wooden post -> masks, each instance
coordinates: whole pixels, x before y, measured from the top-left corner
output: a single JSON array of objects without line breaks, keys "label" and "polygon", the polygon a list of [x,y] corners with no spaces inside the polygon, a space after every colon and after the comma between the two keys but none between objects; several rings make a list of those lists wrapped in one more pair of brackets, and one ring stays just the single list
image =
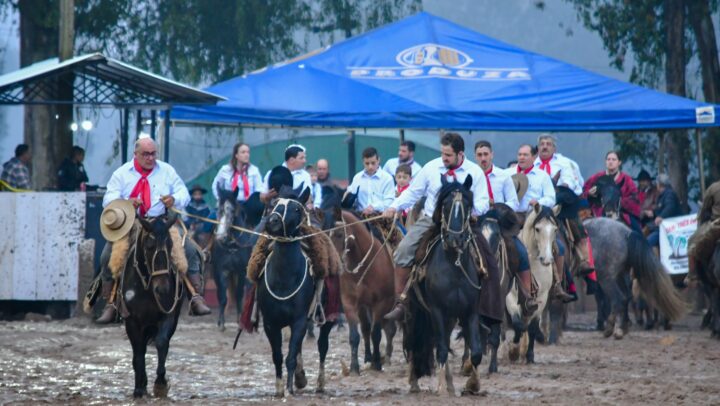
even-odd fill
[{"label": "wooden post", "polygon": [[404,129],[400,129],[399,132],[399,141],[401,145],[405,140],[405,133]]},{"label": "wooden post", "polygon": [[166,111],[164,123],[164,153],[163,160],[167,163],[169,163],[170,145],[170,118],[171,110],[168,108]]},{"label": "wooden post", "polygon": [[129,108],[124,108],[123,111],[121,126],[121,159],[122,163],[127,162],[128,158],[128,152],[129,130]]},{"label": "wooden post", "polygon": [[700,184],[700,194],[701,202],[704,197],[705,189],[706,189],[704,165],[702,144],[701,129],[696,127],[695,131],[697,148],[696,147],[697,155],[699,172]]},{"label": "wooden post", "polygon": [[138,139],[142,130],[142,125],[143,127],[142,120],[142,110],[138,109],[137,111],[136,109],[136,134],[135,138]]},{"label": "wooden post", "polygon": [[74,31],[74,0],[60,0],[59,41],[59,59],[61,62],[73,57]]},{"label": "wooden post", "polygon": [[355,130],[348,130],[348,136],[346,139],[348,146],[348,182],[351,183],[352,179],[355,174],[355,167],[356,163],[355,156],[356,155],[355,150]]}]

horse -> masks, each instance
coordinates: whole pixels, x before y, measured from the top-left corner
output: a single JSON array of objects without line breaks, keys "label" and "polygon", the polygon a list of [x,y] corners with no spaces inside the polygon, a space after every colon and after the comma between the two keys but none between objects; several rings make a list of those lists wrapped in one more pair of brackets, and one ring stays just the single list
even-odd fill
[{"label": "horse", "polygon": [[[349,338],[351,349],[351,357],[350,372],[359,375],[358,347],[360,342],[359,325],[362,333],[365,351],[365,363],[369,362],[374,370],[383,370],[379,348],[383,329],[386,336],[386,361],[389,362],[393,351],[393,340],[397,327],[394,321],[387,321],[382,317],[392,309],[394,302],[394,264],[385,243],[374,237],[365,224],[356,223],[360,220],[351,211],[342,210],[340,220],[335,224],[346,226],[340,231],[335,231],[330,234],[337,250],[341,253],[347,270],[340,277],[340,287],[343,306],[349,327]],[[372,340],[372,352],[370,346]]]},{"label": "horse", "polygon": [[669,320],[676,320],[686,312],[686,305],[675,289],[671,279],[643,236],[620,222],[606,218],[591,218],[583,222],[592,242],[598,282],[601,288],[611,305],[611,313],[607,321],[604,333],[606,337],[613,336],[617,339],[622,339],[629,327],[628,306],[631,298],[632,280],[635,279],[643,298],[660,310]]},{"label": "horse", "polygon": [[242,202],[237,201],[239,187],[232,191],[218,188],[218,223],[214,231],[211,253],[213,268],[213,275],[217,288],[217,293],[219,304],[219,312],[217,325],[221,331],[225,331],[225,310],[227,303],[227,296],[228,284],[233,288],[238,319],[242,313],[243,296],[246,283],[245,273],[254,243],[254,236],[234,229],[233,226],[252,228],[256,225],[250,220]]},{"label": "horse", "polygon": [[524,225],[519,238],[527,248],[531,271],[537,286],[537,297],[538,309],[532,314],[525,317],[518,303],[518,288],[515,282],[506,297],[506,306],[514,333],[513,340],[509,347],[510,361],[517,361],[520,356],[520,340],[526,333],[528,337],[528,344],[525,356],[527,364],[534,363],[534,344],[537,338],[544,339],[539,323],[544,309],[548,301],[548,294],[553,282],[553,268],[554,262],[553,247],[556,237],[558,226],[555,216],[559,210],[557,206],[553,209],[537,204],[528,211]]},{"label": "horse", "polygon": [[[309,187],[302,191],[303,185],[294,191],[284,186],[267,219],[266,232],[278,239],[272,243],[271,253],[267,258],[263,272],[257,284],[257,302],[263,321],[263,328],[272,348],[272,357],[276,374],[276,396],[281,398],[285,395],[282,379],[282,328],[290,327],[291,332],[285,364],[288,374],[285,388],[290,394],[294,394],[294,386],[301,390],[307,383],[302,363],[302,343],[307,330],[308,318],[316,290],[316,282],[310,273],[311,265],[301,246],[301,241],[292,238],[298,236],[299,227],[308,220],[306,209],[301,202],[307,201],[310,191]],[[317,385],[317,392],[323,392],[325,383],[324,365],[329,345],[329,333],[335,322],[328,321],[321,326],[317,343],[320,356],[320,364]]]},{"label": "horse", "polygon": [[696,272],[699,280],[710,301],[710,307],[703,322],[709,326],[711,331],[711,337],[720,338],[720,242],[716,244],[712,257],[708,260],[702,260],[696,259]]},{"label": "horse", "polygon": [[179,217],[172,211],[165,219],[159,217],[149,220],[140,218],[141,227],[137,239],[130,248],[129,256],[121,278],[120,291],[121,308],[125,315],[125,329],[133,350],[132,364],[135,376],[134,398],[140,398],[147,394],[147,380],[145,357],[148,343],[154,341],[158,356],[157,374],[153,390],[155,397],[166,397],[169,387],[165,367],[170,341],[176,329],[183,301],[183,285],[180,277],[171,265],[172,241],[169,235],[169,231]]},{"label": "horse", "polygon": [[588,199],[591,204],[602,208],[603,216],[615,220],[621,220],[621,202],[622,200],[621,189],[625,180],[624,177],[620,184],[616,183],[613,176],[609,175],[604,175],[599,177],[595,184],[597,191],[596,196],[589,196]]},{"label": "horse", "polygon": [[403,345],[410,362],[410,392],[419,392],[418,380],[422,377],[431,375],[435,360],[439,366],[438,377],[438,395],[447,390],[449,395],[454,396],[451,370],[447,365],[451,333],[458,320],[470,349],[473,372],[465,384],[464,394],[478,394],[479,384],[477,368],[483,358],[479,332],[480,322],[478,308],[481,286],[475,263],[470,254],[470,245],[474,243],[470,222],[473,203],[471,188],[473,178],[468,175],[462,185],[458,181],[448,182],[445,176],[441,178],[442,184],[433,218],[436,228],[429,232],[440,235],[429,248],[424,279],[416,282],[409,295],[409,306]]}]

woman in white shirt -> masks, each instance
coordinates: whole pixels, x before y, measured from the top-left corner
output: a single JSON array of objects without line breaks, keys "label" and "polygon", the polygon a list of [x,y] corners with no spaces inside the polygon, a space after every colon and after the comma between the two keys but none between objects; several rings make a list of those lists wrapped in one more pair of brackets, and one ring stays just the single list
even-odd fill
[{"label": "woman in white shirt", "polygon": [[219,199],[218,188],[222,188],[226,190],[234,190],[238,187],[238,201],[247,201],[250,196],[256,192],[265,193],[264,184],[258,168],[254,165],[250,163],[250,149],[248,145],[244,143],[237,143],[233,148],[233,152],[231,158],[230,163],[222,166],[214,179],[212,186],[212,191],[217,200]]}]

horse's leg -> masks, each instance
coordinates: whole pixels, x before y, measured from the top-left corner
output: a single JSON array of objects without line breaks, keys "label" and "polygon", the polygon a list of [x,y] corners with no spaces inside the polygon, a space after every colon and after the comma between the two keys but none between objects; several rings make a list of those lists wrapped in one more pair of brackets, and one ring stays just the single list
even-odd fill
[{"label": "horse's leg", "polygon": [[372,323],[371,318],[367,309],[360,308],[358,314],[360,320],[360,324],[362,335],[364,347],[364,362],[368,363],[372,362],[371,343],[371,337]]},{"label": "horse's leg", "polygon": [[472,312],[468,318],[462,330],[466,331],[465,336],[465,340],[470,349],[470,357],[472,368],[470,376],[467,381],[462,395],[475,395],[479,393],[480,389],[480,385],[478,373],[478,367],[482,359],[483,345],[480,338],[480,318],[476,312]]},{"label": "horse's leg", "polygon": [[538,318],[534,318],[530,323],[528,327],[528,346],[526,354],[526,362],[529,364],[535,364],[534,355],[534,347],[537,336],[540,331],[540,321]]},{"label": "horse's leg", "polygon": [[520,329],[514,322],[513,328],[514,334],[512,342],[509,345],[509,350],[508,354],[511,362],[515,362],[519,360],[520,352],[519,344],[523,334],[524,330]]},{"label": "horse's leg", "polygon": [[358,352],[360,340],[360,335],[358,329],[358,323],[352,319],[348,318],[349,332],[349,340],[351,348],[351,359],[350,372],[359,375],[360,371],[358,357]]},{"label": "horse's leg", "polygon": [[616,318],[613,333],[614,339],[622,339],[625,334],[626,323],[628,322],[628,307],[630,294],[629,282],[629,278],[622,278],[617,284],[619,295],[617,298],[617,304],[619,307],[615,309]]},{"label": "horse's leg", "polygon": [[372,336],[371,334],[373,348],[372,349],[372,368],[377,371],[381,371],[382,367],[380,351],[380,346],[382,335],[382,327],[381,322],[377,321],[373,323],[372,332]]},{"label": "horse's leg", "polygon": [[288,353],[285,360],[285,363],[287,371],[287,378],[286,389],[290,394],[294,394],[294,377],[297,366],[297,355],[300,353],[302,344],[307,327],[307,319],[303,315],[291,325],[291,333],[288,348]]},{"label": "horse's leg", "polygon": [[297,360],[297,364],[296,369],[294,375],[294,384],[297,389],[304,389],[307,385],[307,379],[304,367],[302,352],[302,345],[298,351]]},{"label": "horse's leg", "polygon": [[490,374],[498,372],[497,361],[497,356],[501,338],[501,333],[502,323],[493,323],[490,327],[491,331],[488,339],[488,343],[491,349],[491,356],[489,368],[489,372]]},{"label": "horse's leg", "polygon": [[384,363],[391,366],[391,359],[393,351],[393,339],[396,334],[397,330],[397,325],[395,321],[383,321],[383,329],[385,333],[386,340],[385,357]]},{"label": "horse's leg", "polygon": [[145,358],[147,342],[144,332],[141,326],[131,318],[125,320],[127,334],[131,344],[133,352],[133,358],[132,363],[135,376],[135,386],[133,394],[134,398],[140,398],[147,394],[147,379],[145,367]]},{"label": "horse's leg", "polygon": [[419,380],[416,374],[415,373],[413,363],[412,356],[410,357],[410,361],[408,364],[409,372],[408,377],[409,375],[410,393],[419,393],[420,391],[418,380]]},{"label": "horse's leg", "polygon": [[318,340],[319,364],[318,378],[317,383],[316,392],[321,393],[325,391],[325,361],[329,346],[329,334],[335,323],[331,322],[327,322],[321,326]]},{"label": "horse's leg", "polygon": [[282,363],[283,359],[282,348],[282,330],[279,328],[274,328],[267,323],[263,323],[265,333],[270,343],[272,350],[272,357],[275,368],[276,379],[275,390],[275,397],[284,397],[284,391],[282,377]]},{"label": "horse's leg", "polygon": [[155,339],[155,345],[157,350],[158,356],[157,371],[156,378],[153,389],[153,395],[156,397],[163,398],[167,397],[169,386],[168,381],[166,378],[166,370],[165,365],[168,353],[170,340],[174,331],[174,324],[178,323],[173,315],[168,315],[160,327]]},{"label": "horse's leg", "polygon": [[[224,268],[224,263],[218,259],[218,261],[214,261],[213,267],[214,273],[214,278],[216,285],[216,292],[219,304],[219,312],[217,325],[221,331],[225,331],[225,311],[227,303],[227,273]],[[213,258],[217,258],[219,254],[214,252]]]},{"label": "horse's leg", "polygon": [[454,387],[452,381],[452,376],[447,365],[449,350],[450,337],[452,332],[453,324],[451,320],[445,320],[444,316],[440,308],[431,306],[431,316],[433,328],[436,339],[436,359],[438,366],[438,396],[447,390],[448,394],[454,395]]},{"label": "horse's leg", "polygon": [[[467,336],[464,326],[463,331],[464,348],[462,357],[461,372],[463,376],[470,376],[472,373],[472,363],[470,359],[470,349],[468,341],[466,337]],[[483,340],[487,337],[483,337],[483,333],[481,333],[481,340]]]}]

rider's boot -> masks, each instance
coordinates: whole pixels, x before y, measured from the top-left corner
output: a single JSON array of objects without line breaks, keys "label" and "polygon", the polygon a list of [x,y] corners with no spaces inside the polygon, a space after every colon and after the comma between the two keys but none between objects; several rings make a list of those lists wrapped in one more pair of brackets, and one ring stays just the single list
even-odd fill
[{"label": "rider's boot", "polygon": [[95,322],[98,324],[108,324],[114,322],[116,319],[117,312],[114,303],[111,302],[111,296],[113,287],[116,282],[112,281],[104,281],[102,284],[102,290],[101,294],[103,299],[107,302],[103,310],[101,316],[97,318]]},{"label": "rider's boot", "polygon": [[553,267],[554,277],[554,283],[551,291],[551,295],[555,298],[564,302],[568,302],[574,300],[574,297],[569,294],[563,289],[562,284],[563,278],[562,273],[564,269],[564,256],[557,255],[555,258],[555,266]]},{"label": "rider's boot", "polygon": [[534,313],[538,308],[538,304],[532,292],[531,281],[532,277],[530,271],[526,270],[527,271],[518,272],[518,278],[519,282],[518,286],[520,291],[520,304],[524,315],[528,316]]},{"label": "rider's boot", "polygon": [[384,319],[397,321],[402,319],[405,314],[406,308],[406,294],[408,286],[408,282],[411,270],[410,268],[397,267],[395,270],[395,279],[396,301],[394,308],[384,316]]},{"label": "rider's boot", "polygon": [[188,290],[191,296],[190,303],[190,315],[195,316],[200,316],[210,314],[212,310],[207,305],[201,293],[202,291],[202,282],[200,273],[187,274],[190,286],[193,288]]}]

